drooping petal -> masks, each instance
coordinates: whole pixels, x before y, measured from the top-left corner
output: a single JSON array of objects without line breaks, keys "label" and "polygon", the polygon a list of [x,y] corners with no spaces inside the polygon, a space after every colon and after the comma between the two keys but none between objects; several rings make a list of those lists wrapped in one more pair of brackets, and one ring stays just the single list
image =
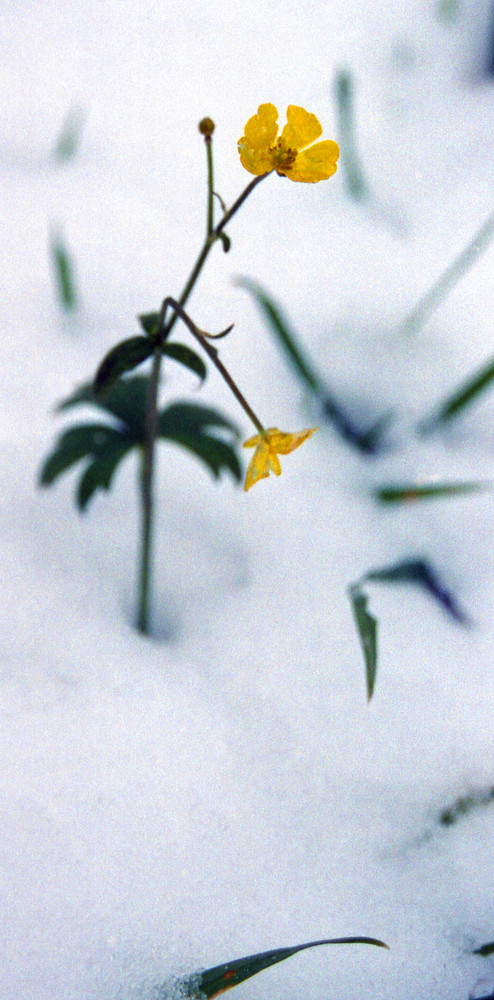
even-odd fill
[{"label": "drooping petal", "polygon": [[322,128],[316,116],[302,108],[297,106],[290,105],[287,109],[287,124],[285,125],[281,134],[282,145],[291,149],[300,150],[312,143],[322,134]]},{"label": "drooping petal", "polygon": [[286,176],[293,181],[312,183],[329,178],[336,172],[339,149],[338,144],[331,140],[324,140],[302,151],[297,157],[291,169],[286,171]]},{"label": "drooping petal", "polygon": [[268,477],[271,470],[278,476],[282,473],[278,454],[287,454],[299,447],[306,439],[312,435],[317,428],[306,429],[294,434],[280,431],[276,428],[270,428],[262,433],[256,435],[244,442],[244,447],[254,447],[255,451],[247,470],[244,490],[246,491],[259,480]]},{"label": "drooping petal", "polygon": [[281,432],[276,428],[269,428],[266,432],[270,447],[273,450],[278,454],[289,454],[297,448],[315,432],[317,428],[306,429],[302,431],[294,433]]}]

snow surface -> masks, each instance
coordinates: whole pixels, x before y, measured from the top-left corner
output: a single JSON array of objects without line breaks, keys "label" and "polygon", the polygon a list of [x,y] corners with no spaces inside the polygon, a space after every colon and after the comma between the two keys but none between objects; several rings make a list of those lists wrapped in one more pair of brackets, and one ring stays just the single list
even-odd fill
[{"label": "snow surface", "polygon": [[[415,338],[398,335],[399,322],[493,211],[494,82],[483,75],[492,4],[485,0],[461,0],[456,21],[440,21],[434,0],[251,2],[118,0],[19,0],[1,5],[2,191],[1,537],[2,541],[0,787],[1,1000],[145,1000],[167,978],[247,954],[327,936],[362,934],[384,938],[391,951],[354,947],[307,951],[237,987],[237,998],[457,1000],[494,991],[494,964],[471,950],[494,937],[492,808],[478,809],[448,829],[437,824],[438,811],[475,789],[491,786],[493,779],[494,509],[491,494],[385,510],[370,498],[375,486],[406,478],[494,478],[494,408],[488,393],[446,434],[418,440],[412,426],[492,353],[494,247],[487,250]],[[132,630],[137,523],[133,461],[124,464],[111,495],[98,495],[84,519],[72,507],[73,475],[43,493],[35,488],[38,469],[62,424],[52,416],[54,404],[90,375],[115,340],[138,332],[135,314],[156,308],[165,294],[179,293],[203,237],[205,156],[195,125],[205,114],[215,118],[216,185],[230,204],[247,181],[235,148],[246,119],[265,101],[300,104],[319,115],[326,137],[336,136],[333,76],[343,66],[355,75],[359,149],[374,199],[366,206],[348,200],[341,171],[325,185],[293,185],[272,176],[256,190],[230,227],[233,251],[213,253],[189,306],[200,326],[218,330],[235,320],[235,331],[221,346],[222,357],[267,425],[296,430],[316,420],[248,295],[231,280],[241,274],[262,281],[283,305],[304,342],[342,398],[367,418],[395,411],[394,449],[375,460],[356,455],[326,427],[283,463],[283,475],[243,493],[226,478],[218,487],[198,463],[170,447],[160,451],[153,641]],[[368,569],[418,555],[428,557],[476,622],[462,630],[426,595],[411,587],[369,587],[371,606],[381,625],[376,697],[366,705],[363,663],[345,588]],[[50,228],[61,230],[75,258],[82,306],[73,318],[62,315],[54,294],[47,247]],[[88,113],[79,156],[63,168],[49,159],[54,139],[70,105]],[[232,397],[212,371],[200,398],[243,420]],[[196,382],[173,367],[167,381],[168,398],[190,397]]]}]

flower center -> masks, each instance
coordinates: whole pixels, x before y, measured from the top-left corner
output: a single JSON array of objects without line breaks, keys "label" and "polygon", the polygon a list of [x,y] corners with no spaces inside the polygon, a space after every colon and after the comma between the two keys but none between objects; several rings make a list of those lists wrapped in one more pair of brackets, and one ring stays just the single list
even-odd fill
[{"label": "flower center", "polygon": [[298,151],[284,146],[281,139],[279,139],[275,146],[271,147],[270,151],[272,155],[274,169],[286,171],[291,169],[298,155]]}]

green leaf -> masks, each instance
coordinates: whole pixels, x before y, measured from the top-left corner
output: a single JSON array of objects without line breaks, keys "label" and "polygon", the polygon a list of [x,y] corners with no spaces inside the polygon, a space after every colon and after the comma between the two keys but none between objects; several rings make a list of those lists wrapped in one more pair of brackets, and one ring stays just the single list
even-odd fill
[{"label": "green leaf", "polygon": [[458,622],[465,625],[469,623],[470,619],[459,605],[455,597],[443,584],[436,571],[426,559],[408,559],[384,568],[370,571],[362,578],[362,582],[397,583],[409,583],[417,585],[426,590],[443,608],[446,612]]},{"label": "green leaf", "polygon": [[145,434],[145,418],[148,383],[148,378],[144,376],[135,376],[127,379],[122,378],[112,385],[102,398],[95,398],[92,383],[86,383],[79,387],[65,400],[57,407],[58,411],[62,412],[75,406],[87,404],[97,407],[117,418],[127,429],[132,438],[139,442],[144,440]]},{"label": "green leaf", "polygon": [[94,381],[94,392],[96,396],[105,393],[116,380],[125,373],[132,370],[149,358],[153,354],[154,348],[152,342],[145,336],[135,336],[121,342],[112,348],[103,359],[97,371]]},{"label": "green leaf", "polygon": [[220,231],[219,236],[223,246],[223,250],[226,254],[231,248],[231,239],[224,231]]},{"label": "green leaf", "polygon": [[239,278],[234,282],[237,286],[246,290],[252,295],[261,312],[280,342],[297,373],[307,384],[311,390],[317,394],[322,394],[323,388],[317,374],[304,354],[280,308],[269,294],[257,283],[249,279]]},{"label": "green leaf", "polygon": [[470,482],[457,482],[424,484],[410,483],[381,487],[374,494],[378,501],[386,504],[411,502],[438,498],[453,497],[486,491],[494,489],[494,481],[474,481]]},{"label": "green leaf", "polygon": [[207,369],[205,364],[201,357],[193,350],[187,346],[173,341],[166,341],[162,347],[162,354],[182,364],[196,374],[203,383],[207,374]]},{"label": "green leaf", "polygon": [[109,452],[96,458],[87,467],[80,479],[76,495],[79,508],[84,511],[88,503],[98,489],[109,490],[115,472],[121,461],[127,454],[132,444],[120,438],[120,444]]},{"label": "green leaf", "polygon": [[[221,993],[235,986],[265,969],[290,957],[303,950],[323,945],[340,944],[366,944],[384,948],[389,947],[381,941],[373,938],[363,937],[346,937],[348,938],[325,939],[302,944],[292,947],[283,948],[252,955],[201,971],[190,977],[181,981],[182,990],[187,998],[212,1000]],[[159,994],[160,1000],[164,1000],[167,995],[166,987]]]},{"label": "green leaf", "polygon": [[479,369],[457,389],[444,400],[433,414],[419,425],[419,432],[425,434],[446,423],[461,412],[464,408],[474,402],[478,396],[489,388],[494,379],[494,359],[491,359]]},{"label": "green leaf", "polygon": [[39,480],[40,485],[45,486],[51,485],[58,477],[82,459],[88,456],[99,456],[119,450],[123,439],[120,431],[105,424],[92,423],[72,427],[62,433],[57,440],[53,451],[44,462],[40,471]]},{"label": "green leaf", "polygon": [[353,612],[364,658],[366,677],[367,699],[371,700],[374,691],[377,669],[377,621],[367,610],[368,599],[359,584],[353,584],[348,588],[352,606]]},{"label": "green leaf", "polygon": [[79,147],[82,130],[85,118],[85,114],[80,108],[72,107],[68,112],[65,119],[52,151],[52,158],[61,163],[66,163],[75,156]]},{"label": "green leaf", "polygon": [[[175,403],[160,412],[158,419],[158,436],[187,448],[208,466],[213,475],[217,478],[224,469],[228,469],[238,482],[242,475],[241,464],[234,445],[238,437],[237,427],[216,410],[190,403]],[[228,441],[210,432],[212,428],[219,428],[229,433],[233,441]]]},{"label": "green leaf", "polygon": [[65,310],[70,311],[74,311],[77,306],[77,295],[72,262],[69,254],[60,236],[53,236],[50,241],[50,252],[59,301]]},{"label": "green leaf", "polygon": [[159,331],[160,313],[156,312],[149,312],[151,313],[141,314],[137,317],[145,333],[152,339],[157,338]]}]

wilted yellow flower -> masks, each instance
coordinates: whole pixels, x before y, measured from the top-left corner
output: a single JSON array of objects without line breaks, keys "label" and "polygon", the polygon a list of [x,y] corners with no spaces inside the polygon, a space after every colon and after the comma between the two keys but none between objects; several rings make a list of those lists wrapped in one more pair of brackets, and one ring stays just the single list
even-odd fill
[{"label": "wilted yellow flower", "polygon": [[317,428],[307,429],[294,434],[280,431],[276,428],[270,428],[252,437],[244,443],[243,447],[254,447],[255,451],[247,470],[244,488],[245,492],[260,479],[268,477],[272,470],[278,477],[282,471],[278,456],[290,453],[297,448],[308,438],[312,435]]},{"label": "wilted yellow flower", "polygon": [[316,116],[293,104],[287,108],[287,123],[278,139],[278,111],[274,105],[267,103],[259,106],[257,114],[250,118],[245,127],[244,134],[238,143],[241,164],[252,174],[261,175],[274,170],[294,181],[313,183],[330,177],[336,172],[339,153],[338,144],[330,140],[314,143],[322,133],[322,128]]}]

